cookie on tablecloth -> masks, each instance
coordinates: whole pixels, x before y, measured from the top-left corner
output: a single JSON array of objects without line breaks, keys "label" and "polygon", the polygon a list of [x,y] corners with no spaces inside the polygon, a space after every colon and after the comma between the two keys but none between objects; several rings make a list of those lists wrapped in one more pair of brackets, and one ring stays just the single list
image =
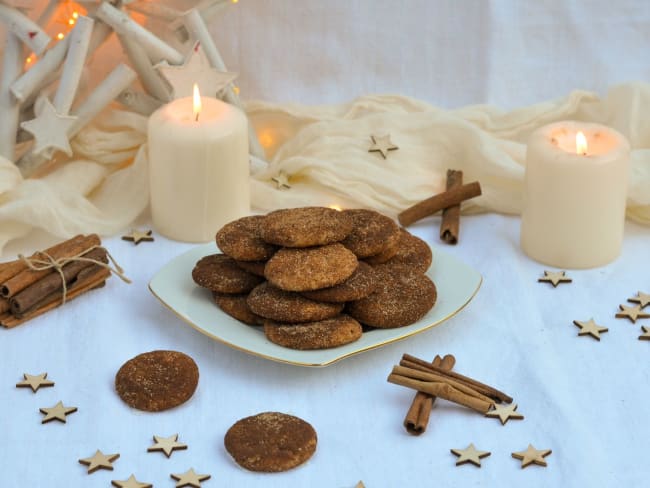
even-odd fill
[{"label": "cookie on tablecloth", "polygon": [[265,276],[270,283],[279,288],[290,291],[304,291],[330,287],[341,283],[350,277],[358,266],[358,261],[354,254],[338,242],[330,245],[306,248],[284,248],[278,251],[267,263],[265,269]]},{"label": "cookie on tablecloth", "polygon": [[236,264],[232,258],[223,254],[213,254],[201,258],[196,264],[192,272],[193,281],[200,286],[219,293],[239,294],[248,292],[263,281],[262,278],[246,271]]},{"label": "cookie on tablecloth", "polygon": [[248,294],[220,294],[213,291],[213,297],[215,302],[223,312],[244,323],[250,325],[263,325],[264,318],[252,312],[247,302]]},{"label": "cookie on tablecloth", "polygon": [[355,254],[359,259],[377,255],[381,253],[385,254],[396,248],[399,238],[399,227],[392,219],[375,211],[363,209],[352,209],[341,212],[345,215],[349,216],[353,223],[353,229],[341,243]]},{"label": "cookie on tablecloth", "polygon": [[[413,235],[404,229],[400,229],[400,238],[397,246],[397,250],[395,254],[387,260],[381,261],[385,264],[408,265],[413,267],[419,270],[423,273],[428,270],[432,262],[432,253],[430,248],[425,241]],[[371,264],[380,264],[371,257],[365,260]]]},{"label": "cookie on tablecloth", "polygon": [[322,302],[311,300],[295,292],[284,291],[266,282],[259,285],[249,293],[247,302],[253,313],[278,322],[296,323],[318,321],[333,317],[339,314],[343,308],[343,304]]},{"label": "cookie on tablecloth", "polygon": [[227,255],[238,261],[264,261],[269,259],[276,251],[277,247],[264,241],[261,237],[260,226],[264,219],[264,216],[247,216],[231,222],[223,226],[216,234],[216,242],[220,250]]},{"label": "cookie on tablecloth", "polygon": [[352,230],[352,220],[342,212],[324,207],[301,207],[303,208],[284,209],[271,212],[265,216],[260,228],[262,238],[269,243],[286,247],[307,247],[324,245],[340,241],[346,237]]},{"label": "cookie on tablecloth", "polygon": [[157,350],[138,355],[125,363],[118,371],[115,378],[115,388],[121,399],[128,405],[139,410],[153,412],[167,410],[182,404],[191,398],[197,387],[199,378],[199,370],[193,359],[186,354],[175,351]]},{"label": "cookie on tablecloth", "polygon": [[248,470],[260,472],[277,472],[286,471],[304,463],[314,454],[317,444],[317,435],[313,427],[305,421],[295,416],[277,412],[264,412],[238,421],[227,431],[224,440],[225,447],[228,452],[239,465]]},{"label": "cookie on tablecloth", "polygon": [[301,292],[302,295],[313,300],[329,302],[344,302],[358,300],[372,293],[377,285],[377,279],[376,274],[371,266],[363,262],[359,262],[358,267],[348,279],[341,283],[331,287],[310,291]]},{"label": "cookie on tablecloth", "polygon": [[353,342],[360,338],[362,334],[362,328],[358,321],[347,315],[342,314],[336,317],[320,321],[297,324],[285,324],[269,321],[264,321],[264,333],[269,340],[284,347],[301,350],[325,349],[336,347]]},{"label": "cookie on tablecloth", "polygon": [[347,303],[347,313],[363,324],[379,328],[392,328],[410,325],[424,316],[434,306],[437,296],[436,287],[428,277],[412,267],[404,265],[390,265],[382,264],[374,268],[378,275],[379,285],[372,294],[360,300]]}]

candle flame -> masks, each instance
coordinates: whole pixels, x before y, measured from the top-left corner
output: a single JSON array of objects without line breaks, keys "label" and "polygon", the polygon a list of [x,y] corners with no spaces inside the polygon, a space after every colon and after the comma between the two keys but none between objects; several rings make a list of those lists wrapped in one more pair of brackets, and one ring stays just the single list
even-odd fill
[{"label": "candle flame", "polygon": [[334,204],[330,204],[332,205],[329,205],[329,208],[339,211],[342,211],[342,207],[338,205]]},{"label": "candle flame", "polygon": [[199,115],[201,111],[202,107],[200,94],[198,86],[199,85],[195,83],[193,86],[193,113],[196,121],[198,121]]},{"label": "candle flame", "polygon": [[587,153],[588,147],[587,140],[583,132],[579,131],[576,135],[576,154],[586,155]]}]

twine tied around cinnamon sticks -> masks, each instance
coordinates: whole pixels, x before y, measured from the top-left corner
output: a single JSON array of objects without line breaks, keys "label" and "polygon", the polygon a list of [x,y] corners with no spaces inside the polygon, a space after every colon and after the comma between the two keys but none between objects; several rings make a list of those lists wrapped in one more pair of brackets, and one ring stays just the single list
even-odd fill
[{"label": "twine tied around cinnamon sticks", "polygon": [[[128,284],[132,283],[130,279],[124,274],[124,270],[107,250],[99,245],[93,245],[93,246],[73,256],[56,259],[46,252],[42,251],[37,254],[44,256],[47,259],[40,259],[33,256],[29,257],[19,254],[18,259],[26,264],[26,266],[33,271],[46,271],[53,270],[58,273],[61,278],[62,288],[62,304],[66,304],[67,292],[67,286],[66,279],[63,268],[66,264],[73,262],[81,262],[95,264],[109,271],[120,278],[124,282]],[[97,249],[101,249],[113,266],[108,263],[92,257],[83,257],[90,254]]]}]

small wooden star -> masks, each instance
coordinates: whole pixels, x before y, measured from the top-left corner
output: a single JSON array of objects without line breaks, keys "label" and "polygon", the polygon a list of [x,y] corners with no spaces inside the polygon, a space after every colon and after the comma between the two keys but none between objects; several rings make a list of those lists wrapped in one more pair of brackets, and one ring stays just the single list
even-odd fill
[{"label": "small wooden star", "polygon": [[582,321],[574,320],[573,323],[581,329],[578,334],[580,336],[589,335],[596,339],[600,341],[600,333],[608,332],[608,328],[597,325],[592,317],[589,321]]},{"label": "small wooden star", "polygon": [[532,464],[546,467],[547,464],[544,458],[552,453],[552,450],[549,449],[545,450],[536,450],[531,443],[525,451],[513,452],[512,455],[513,458],[518,459],[522,461],[521,465],[522,469]]},{"label": "small wooden star", "polygon": [[16,387],[30,387],[35,394],[39,388],[44,387],[52,387],[56,384],[53,381],[47,380],[47,373],[43,373],[39,375],[31,375],[24,372],[24,380],[16,384]]},{"label": "small wooden star", "polygon": [[153,435],[153,437],[155,444],[147,449],[148,452],[161,451],[169,458],[174,450],[184,450],[188,448],[188,445],[177,442],[178,434],[175,434],[167,438]]},{"label": "small wooden star", "polygon": [[170,65],[165,61],[155,66],[171,86],[173,90],[173,99],[192,96],[194,83],[198,85],[200,93],[208,97],[216,97],[217,93],[230,84],[233,80],[237,78],[238,73],[219,71],[212,66],[198,40],[193,46],[183,65],[178,66]]},{"label": "small wooden star", "polygon": [[365,488],[365,483],[364,485],[363,481],[359,481],[355,486],[355,488]]},{"label": "small wooden star", "polygon": [[558,271],[554,272],[545,270],[544,272],[544,276],[538,279],[538,282],[547,282],[551,283],[555,288],[561,283],[568,283],[572,282],[572,279],[566,276],[566,271]]},{"label": "small wooden star", "polygon": [[485,457],[490,456],[491,453],[487,451],[480,451],[476,449],[473,443],[469,443],[471,444],[465,449],[453,449],[449,450],[455,455],[459,457],[456,462],[456,466],[464,464],[469,463],[473,464],[478,467],[481,467],[481,459]]},{"label": "small wooden star", "polygon": [[650,327],[642,326],[641,328],[643,332],[643,334],[637,338],[640,340],[643,340],[650,341]]},{"label": "small wooden star", "polygon": [[181,474],[172,474],[170,475],[173,479],[177,481],[176,488],[190,487],[193,488],[201,488],[201,482],[210,479],[212,475],[206,474],[197,474],[192,467],[191,469]]},{"label": "small wooden star", "polygon": [[43,424],[51,421],[56,420],[66,423],[66,416],[77,411],[77,407],[68,407],[64,406],[60,400],[54,407],[48,408],[40,408],[41,413],[45,414],[45,416],[42,420]]},{"label": "small wooden star", "polygon": [[642,309],[646,307],[646,306],[650,304],[650,294],[647,294],[639,291],[636,296],[628,299],[627,301],[634,303],[638,303],[639,305]]},{"label": "small wooden star", "polygon": [[619,305],[621,312],[615,314],[615,318],[627,318],[634,323],[635,323],[638,318],[650,318],[650,313],[642,312],[641,305],[629,306],[623,305]]},{"label": "small wooden star", "polygon": [[153,242],[154,238],[151,230],[141,231],[136,229],[132,229],[130,233],[122,236],[122,240],[131,241],[136,245],[143,241]]},{"label": "small wooden star", "polygon": [[280,171],[278,175],[273,177],[272,178],[272,182],[273,181],[277,184],[277,189],[281,189],[283,188],[288,189],[292,188],[288,181],[288,176],[282,171]]},{"label": "small wooden star", "polygon": [[21,123],[22,128],[33,135],[35,139],[35,143],[33,147],[33,153],[39,154],[56,149],[65,152],[68,156],[72,155],[72,150],[69,143],[68,131],[78,118],[76,117],[59,114],[47,97],[43,97],[36,104],[37,109],[36,118]]},{"label": "small wooden star", "polygon": [[383,136],[370,135],[373,144],[368,150],[368,152],[379,152],[384,159],[388,159],[387,158],[388,151],[400,149],[390,141],[390,134]]},{"label": "small wooden star", "polygon": [[153,485],[148,483],[144,483],[137,481],[133,474],[126,480],[112,480],[111,483],[114,486],[118,488],[153,488]]},{"label": "small wooden star", "polygon": [[113,470],[113,462],[120,457],[120,453],[110,454],[104,454],[98,449],[95,454],[91,457],[87,458],[79,459],[79,463],[88,466],[87,474],[91,474],[100,469]]},{"label": "small wooden star", "polygon": [[486,417],[495,418],[499,418],[503,426],[509,419],[521,420],[525,417],[520,413],[516,411],[517,407],[517,404],[511,404],[506,406],[505,405],[493,406],[492,410],[488,411],[485,415]]}]

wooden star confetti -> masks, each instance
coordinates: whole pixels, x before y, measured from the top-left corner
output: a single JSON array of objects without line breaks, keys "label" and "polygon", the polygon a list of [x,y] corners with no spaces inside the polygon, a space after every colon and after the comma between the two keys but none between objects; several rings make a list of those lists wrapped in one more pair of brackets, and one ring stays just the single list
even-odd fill
[{"label": "wooden star confetti", "polygon": [[153,485],[148,483],[144,483],[137,481],[133,474],[126,480],[112,480],[111,483],[114,486],[118,488],[153,488]]},{"label": "wooden star confetti", "polygon": [[622,305],[622,303],[619,307],[621,311],[614,316],[617,318],[627,318],[634,323],[635,323],[638,318],[650,318],[650,313],[643,312],[640,305],[630,306]]},{"label": "wooden star confetti", "polygon": [[51,387],[55,385],[54,381],[47,380],[47,373],[43,373],[39,375],[32,375],[25,373],[23,374],[24,380],[16,384],[16,387],[30,387],[35,394],[40,387]]},{"label": "wooden star confetti", "polygon": [[517,404],[511,404],[509,405],[505,405],[493,406],[493,409],[489,411],[485,414],[486,417],[495,418],[499,418],[502,424],[505,425],[508,420],[512,419],[517,420],[521,420],[525,417],[520,413],[516,411],[517,407]]},{"label": "wooden star confetti", "polygon": [[72,155],[72,151],[69,143],[68,131],[78,118],[76,117],[58,114],[49,99],[45,97],[35,105],[41,109],[36,113],[36,118],[21,123],[22,128],[33,135],[35,139],[35,143],[33,147],[33,153],[39,155],[55,149],[65,152],[68,156]]},{"label": "wooden star confetti", "polygon": [[643,332],[644,333],[637,338],[640,340],[645,340],[650,341],[650,327],[642,326],[641,328]]},{"label": "wooden star confetti", "polygon": [[144,231],[144,232],[136,229],[132,229],[130,233],[122,236],[122,240],[131,241],[136,245],[144,241],[151,242],[155,241],[151,230]]},{"label": "wooden star confetti", "polygon": [[56,420],[66,423],[66,416],[77,411],[77,407],[68,407],[64,406],[60,400],[54,407],[48,408],[43,408],[45,407],[39,409],[41,413],[45,414],[45,416],[42,420],[43,424],[51,421]]},{"label": "wooden star confetti", "polygon": [[113,462],[120,457],[120,453],[110,454],[104,454],[98,449],[95,454],[91,457],[87,458],[79,459],[79,463],[88,466],[87,474],[91,474],[100,469],[113,470]]},{"label": "wooden star confetti", "polygon": [[491,453],[487,451],[480,451],[476,449],[473,443],[469,443],[471,444],[465,449],[453,449],[449,450],[455,455],[459,457],[456,462],[456,466],[464,464],[469,463],[473,464],[478,467],[481,467],[481,459],[485,457],[490,456]]},{"label": "wooden star confetti", "polygon": [[179,66],[170,65],[165,61],[155,66],[172,87],[174,99],[192,96],[194,83],[198,85],[200,93],[205,96],[216,97],[217,93],[230,84],[238,75],[237,73],[219,71],[213,68],[199,42],[196,42],[193,47],[184,64]]},{"label": "wooden star confetti", "polygon": [[288,176],[282,171],[280,171],[278,175],[273,177],[272,178],[272,182],[273,181],[277,184],[277,189],[288,189],[292,188],[288,181]]},{"label": "wooden star confetti", "polygon": [[173,479],[177,481],[176,488],[190,487],[193,488],[201,488],[201,482],[210,479],[212,475],[206,474],[197,474],[192,467],[184,473],[180,474],[172,474],[170,475]]},{"label": "wooden star confetti", "polygon": [[572,282],[572,279],[566,276],[566,271],[550,271],[544,270],[544,276],[538,279],[538,282],[547,282],[552,283],[553,287],[557,287],[561,283],[568,283]]},{"label": "wooden star confetti", "polygon": [[547,464],[544,458],[552,453],[552,450],[549,449],[545,450],[536,450],[531,443],[525,451],[513,452],[512,455],[513,458],[518,459],[522,461],[521,465],[522,469],[532,464],[546,467]]},{"label": "wooden star confetti", "polygon": [[645,308],[648,305],[650,304],[650,294],[647,294],[639,291],[636,296],[628,299],[627,301],[634,303],[638,303],[641,309]]},{"label": "wooden star confetti", "polygon": [[388,151],[400,149],[390,141],[390,134],[383,136],[370,135],[373,144],[368,150],[368,152],[379,152],[384,159],[388,159],[387,158]]},{"label": "wooden star confetti", "polygon": [[184,444],[177,442],[178,434],[173,435],[168,437],[153,436],[155,444],[147,449],[148,452],[161,451],[169,458],[174,450],[185,450],[188,446]]},{"label": "wooden star confetti", "polygon": [[365,483],[364,485],[363,481],[359,481],[355,486],[355,488],[365,488]]},{"label": "wooden star confetti", "polygon": [[582,321],[574,320],[573,323],[581,329],[578,334],[579,336],[590,335],[594,338],[600,341],[600,333],[608,332],[608,328],[597,325],[592,317],[589,321]]}]

